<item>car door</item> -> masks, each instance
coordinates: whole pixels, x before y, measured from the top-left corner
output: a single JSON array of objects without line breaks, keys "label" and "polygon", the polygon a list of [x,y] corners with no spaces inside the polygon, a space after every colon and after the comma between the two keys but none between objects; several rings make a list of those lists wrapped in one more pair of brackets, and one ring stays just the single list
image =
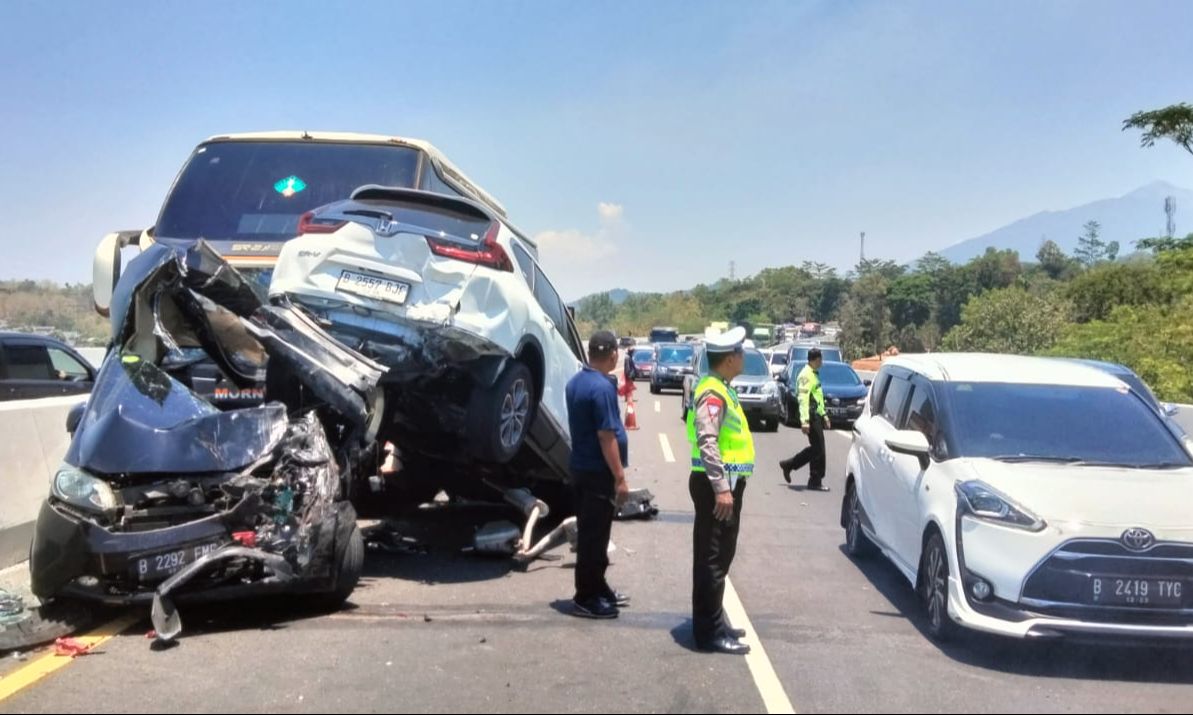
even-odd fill
[{"label": "car door", "polygon": [[900,515],[895,513],[897,489],[893,465],[894,454],[886,444],[886,439],[894,433],[903,416],[912,386],[905,371],[888,368],[885,375],[880,375],[880,390],[871,402],[869,417],[855,425],[861,449],[859,456],[863,473],[859,494],[864,508],[879,541],[889,549],[895,550],[897,542],[897,532]]},{"label": "car door", "polygon": [[[895,540],[893,545],[907,565],[918,564],[922,545],[922,533],[924,522],[924,508],[927,471],[922,467],[919,458],[909,455],[892,453],[890,463],[892,480],[890,497],[895,529]],[[937,404],[931,383],[922,377],[917,376],[912,379],[912,391],[898,429],[915,430],[923,433],[931,445],[935,445],[937,437]]]},{"label": "car door", "polygon": [[93,379],[92,371],[61,348],[34,338],[10,338],[3,342],[4,361],[7,375],[8,400],[34,399],[89,392]]},{"label": "car door", "polygon": [[564,303],[537,264],[535,270],[534,295],[545,314],[547,345],[544,345],[545,379],[541,404],[565,432],[568,423],[565,391],[567,383],[580,368],[582,351],[577,354],[578,346],[572,344],[568,317]]}]

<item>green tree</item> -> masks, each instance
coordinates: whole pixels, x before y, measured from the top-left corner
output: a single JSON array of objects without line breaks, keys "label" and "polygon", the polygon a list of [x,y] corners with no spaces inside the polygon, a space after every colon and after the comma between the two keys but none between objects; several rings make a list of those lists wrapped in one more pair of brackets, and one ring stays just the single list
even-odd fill
[{"label": "green tree", "polygon": [[849,360],[880,353],[891,345],[894,328],[887,299],[888,281],[880,271],[871,271],[864,274],[853,283],[841,309],[840,318],[842,330],[840,337],[841,346]]},{"label": "green tree", "polygon": [[1157,265],[1153,263],[1110,263],[1098,265],[1076,277],[1064,286],[1064,294],[1073,305],[1073,317],[1078,322],[1088,322],[1094,320],[1105,320],[1116,307],[1122,305],[1140,305],[1168,302],[1172,296]]},{"label": "green tree", "polygon": [[1084,226],[1084,233],[1078,238],[1078,246],[1075,252],[1076,259],[1087,268],[1091,267],[1102,260],[1105,256],[1107,247],[1106,243],[1100,239],[1101,225],[1095,220],[1090,220]]},{"label": "green tree", "polygon": [[1072,265],[1072,261],[1058,244],[1050,240],[1045,240],[1037,253],[1036,258],[1042,270],[1052,279],[1059,279],[1069,271]]},{"label": "green tree", "polygon": [[942,342],[945,350],[1020,354],[1035,354],[1052,347],[1069,321],[1069,306],[1054,295],[1034,296],[1019,286],[991,290],[972,299],[963,308],[961,323],[951,330]]},{"label": "green tree", "polygon": [[1186,295],[1175,305],[1119,306],[1113,310],[1107,320],[1070,326],[1048,353],[1053,355],[1097,359],[1124,364],[1136,372],[1163,401],[1193,402],[1193,371],[1188,370],[1193,361],[1193,322],[1187,318],[1193,313],[1193,295]]},{"label": "green tree", "polygon": [[914,328],[927,322],[932,316],[936,301],[936,296],[931,275],[917,272],[898,277],[890,283],[888,297],[893,324],[898,328]]},{"label": "green tree", "polygon": [[1141,146],[1151,148],[1158,139],[1169,139],[1189,153],[1193,155],[1193,106],[1184,102],[1155,110],[1137,112],[1123,122],[1122,130],[1135,129],[1142,129]]}]

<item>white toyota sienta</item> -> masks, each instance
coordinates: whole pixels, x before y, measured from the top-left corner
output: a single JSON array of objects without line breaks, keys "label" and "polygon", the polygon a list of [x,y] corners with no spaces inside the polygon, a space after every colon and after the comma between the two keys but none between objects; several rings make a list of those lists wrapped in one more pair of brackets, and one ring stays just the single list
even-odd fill
[{"label": "white toyota sienta", "polygon": [[874,383],[867,408],[857,423],[849,456],[841,518],[848,553],[856,557],[880,549],[918,590],[926,607],[930,635],[942,639],[954,634],[959,626],[1012,637],[1119,636],[1142,638],[1193,638],[1193,447],[1166,426],[1161,416],[1128,385],[1105,371],[1070,361],[998,355],[938,354],[901,356],[885,362]]}]

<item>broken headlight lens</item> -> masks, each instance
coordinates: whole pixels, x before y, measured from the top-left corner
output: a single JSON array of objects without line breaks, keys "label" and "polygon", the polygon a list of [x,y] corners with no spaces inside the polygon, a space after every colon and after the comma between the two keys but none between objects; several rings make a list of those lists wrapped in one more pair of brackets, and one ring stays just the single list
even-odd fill
[{"label": "broken headlight lens", "polygon": [[55,475],[52,490],[54,496],[72,506],[92,512],[103,512],[114,510],[117,506],[115,494],[107,483],[71,465],[63,464]]}]

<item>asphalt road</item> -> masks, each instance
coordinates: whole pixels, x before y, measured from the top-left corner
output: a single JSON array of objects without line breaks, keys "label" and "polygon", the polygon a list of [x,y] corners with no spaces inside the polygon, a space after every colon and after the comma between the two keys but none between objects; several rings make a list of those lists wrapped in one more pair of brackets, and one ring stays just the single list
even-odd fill
[{"label": "asphalt road", "polygon": [[[175,648],[155,652],[145,638],[146,621],[0,703],[0,712],[286,711],[757,712],[765,708],[753,670],[743,658],[695,653],[689,634],[691,505],[687,493],[686,448],[677,393],[654,397],[639,389],[639,431],[631,433],[631,485],[650,487],[663,511],[655,521],[616,523],[611,583],[635,598],[617,622],[588,622],[566,616],[575,557],[564,547],[559,561],[540,561],[521,573],[508,562],[458,554],[474,525],[505,515],[481,510],[427,515],[433,549],[427,555],[369,555],[366,578],[345,610],[331,615],[306,614],[287,604],[227,607],[204,613],[183,612],[187,632]],[[755,630],[746,640],[764,645],[783,692],[798,712],[1150,712],[1185,711],[1193,698],[1193,651],[1018,643],[976,636],[942,649],[928,640],[913,592],[893,567],[880,560],[854,562],[841,552],[840,487],[850,436],[840,431],[828,437],[831,494],[808,493],[785,486],[775,463],[804,442],[799,431],[757,434],[759,468],[747,491],[739,553],[731,578]],[[8,657],[0,665],[0,687],[39,657],[32,653],[24,663]]]}]

